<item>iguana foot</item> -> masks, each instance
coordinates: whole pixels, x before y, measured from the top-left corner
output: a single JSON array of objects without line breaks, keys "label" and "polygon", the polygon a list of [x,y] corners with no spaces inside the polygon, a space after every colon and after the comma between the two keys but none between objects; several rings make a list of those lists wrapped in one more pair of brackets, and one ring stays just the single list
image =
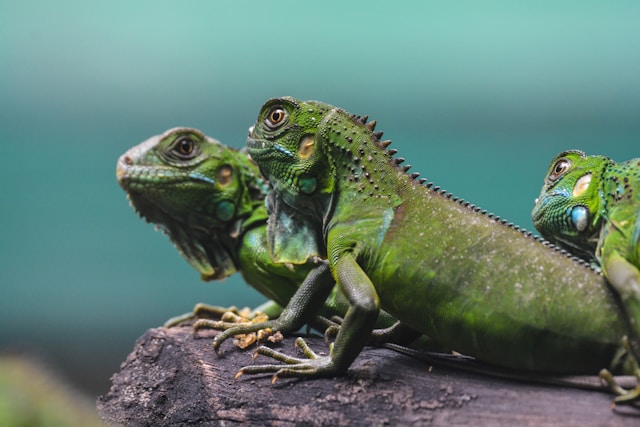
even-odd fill
[{"label": "iguana foot", "polygon": [[299,358],[286,355],[264,346],[258,348],[254,354],[254,360],[259,354],[270,357],[288,365],[274,364],[256,365],[244,367],[238,371],[234,377],[236,379],[245,374],[249,374],[274,373],[271,383],[275,383],[280,378],[302,377],[307,378],[328,377],[340,374],[345,370],[339,368],[334,362],[331,356],[321,356],[314,352],[302,338],[297,338],[295,342],[296,347],[300,348],[303,352],[306,358]]},{"label": "iguana foot", "polygon": [[[640,383],[635,388],[631,389],[626,389],[617,384],[617,383],[610,371],[604,369],[600,371],[599,375],[607,384],[609,388],[613,393],[618,395],[613,400],[614,404],[628,404],[639,399],[640,399]],[[640,371],[635,376],[640,380]]]},{"label": "iguana foot", "polygon": [[237,310],[225,312],[220,318],[220,320],[204,319],[199,319],[193,324],[194,336],[201,329],[209,329],[222,330],[223,332],[214,339],[214,348],[218,354],[219,345],[230,336],[235,336],[234,344],[238,347],[242,349],[246,348],[257,342],[262,342],[267,341],[274,342],[278,342],[282,340],[282,335],[279,331],[273,332],[274,321],[269,321],[268,315],[258,312],[253,313],[247,308],[240,311]]},{"label": "iguana foot", "polygon": [[626,349],[629,356],[627,362],[629,365],[629,370],[632,371],[636,378],[637,384],[635,388],[627,389],[624,388],[619,385],[611,373],[611,372],[606,369],[602,369],[598,375],[605,381],[609,388],[617,397],[613,399],[614,404],[628,404],[638,400],[640,400],[640,367],[637,360],[630,351],[630,345],[627,337],[625,335],[622,340],[622,346]]},{"label": "iguana foot", "polygon": [[194,308],[193,311],[177,316],[171,318],[166,321],[163,326],[167,328],[176,326],[184,322],[196,319],[220,319],[224,314],[229,312],[239,314],[240,312],[235,306],[227,307],[214,306],[202,303],[197,303]]}]

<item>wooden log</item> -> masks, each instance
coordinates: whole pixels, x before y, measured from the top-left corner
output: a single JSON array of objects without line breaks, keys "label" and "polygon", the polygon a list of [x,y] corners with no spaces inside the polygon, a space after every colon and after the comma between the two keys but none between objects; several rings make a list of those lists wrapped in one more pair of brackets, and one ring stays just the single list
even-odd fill
[{"label": "wooden log", "polygon": [[[97,407],[101,417],[108,425],[142,426],[215,426],[237,424],[284,426],[304,425],[308,426],[459,425],[488,426],[640,426],[640,409],[636,406],[611,408],[611,394],[600,392],[506,380],[439,366],[433,366],[387,349],[367,348],[361,353],[347,373],[343,377],[310,380],[282,379],[271,385],[271,375],[243,376],[234,381],[234,374],[243,366],[252,364],[252,350],[241,350],[233,346],[230,341],[223,344],[222,357],[217,357],[211,346],[212,331],[200,332],[198,338],[194,338],[190,326],[150,329],[137,341],[134,349],[121,366],[121,370],[112,377],[112,387],[107,394],[98,398]],[[285,338],[276,348],[295,355],[294,338]],[[307,339],[313,349],[328,351],[322,337],[312,336]],[[259,356],[257,362],[267,363],[268,359]]]}]

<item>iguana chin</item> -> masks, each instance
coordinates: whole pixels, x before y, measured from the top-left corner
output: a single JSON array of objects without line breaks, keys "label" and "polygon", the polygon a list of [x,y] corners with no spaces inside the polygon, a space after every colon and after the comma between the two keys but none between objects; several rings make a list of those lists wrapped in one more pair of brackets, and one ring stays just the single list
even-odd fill
[{"label": "iguana chin", "polygon": [[[299,341],[309,358],[292,358],[262,347],[259,351],[287,364],[246,366],[236,375],[271,372],[277,377],[311,377],[340,375],[345,372],[364,346],[380,308],[444,346],[487,363],[522,370],[557,373],[596,373],[613,362],[627,328],[603,277],[581,261],[466,202],[461,201],[431,184],[425,185],[400,165],[402,161],[374,129],[375,123],[318,101],[300,101],[288,97],[269,100],[261,109],[255,125],[250,129],[246,147],[272,186],[274,205],[283,205],[297,214],[289,220],[295,227],[272,227],[269,241],[285,247],[290,240],[304,255],[324,248],[334,277],[351,304],[329,355],[319,357]],[[305,228],[316,241],[313,246],[299,241],[298,236],[287,234],[287,228]],[[316,298],[314,286],[307,286],[307,297],[291,299],[298,304],[307,304]],[[269,222],[283,219],[272,213]],[[303,313],[309,308],[302,306],[295,309]]]},{"label": "iguana chin", "polygon": [[[141,216],[165,232],[185,259],[200,273],[203,280],[221,280],[239,271],[247,283],[273,301],[256,309],[277,320],[246,323],[252,332],[269,329],[286,333],[311,322],[322,329],[332,323],[323,318],[315,319],[315,312],[295,316],[295,323],[287,323],[287,316],[278,317],[309,274],[327,285],[325,289],[328,298],[319,300],[317,307],[322,317],[344,316],[348,302],[335,286],[326,262],[313,257],[290,259],[285,263],[273,263],[267,249],[267,213],[264,199],[268,188],[258,169],[244,151],[237,151],[205,135],[198,129],[179,127],[150,138],[129,150],[118,159],[116,172],[119,184],[127,193],[132,205]],[[230,309],[197,304],[194,312],[168,320],[167,326],[189,319],[203,317],[194,324],[195,328],[212,327],[218,329],[228,329],[242,319],[224,313]],[[373,338],[381,342],[389,339],[404,342],[419,335],[396,325],[393,329],[377,331]],[[380,328],[390,327],[397,321],[384,312],[377,321]],[[221,316],[236,319],[232,322],[207,320]],[[424,337],[420,345],[427,345]],[[223,334],[225,338],[234,334]]]},{"label": "iguana chin", "polygon": [[[636,359],[640,358],[640,159],[633,159],[620,164],[605,156],[589,156],[577,149],[558,153],[551,162],[540,195],[536,200],[532,215],[533,224],[545,238],[562,246],[571,252],[597,262],[608,281],[619,295],[630,323],[629,342]],[[640,384],[636,389],[627,393],[621,390],[618,402],[640,398]],[[640,379],[640,369],[635,365],[636,374]]]}]

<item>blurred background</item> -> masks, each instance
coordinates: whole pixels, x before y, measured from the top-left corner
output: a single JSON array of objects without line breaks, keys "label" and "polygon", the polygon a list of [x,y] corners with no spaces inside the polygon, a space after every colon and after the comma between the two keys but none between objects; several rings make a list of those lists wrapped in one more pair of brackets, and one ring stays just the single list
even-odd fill
[{"label": "blurred background", "polygon": [[640,3],[631,1],[607,2],[429,2],[337,1],[309,2],[187,1],[27,1],[0,1],[0,126],[3,141],[0,162],[0,352],[26,351],[40,355],[60,375],[92,398],[108,392],[110,379],[142,333],[202,301],[220,305],[255,306],[265,300],[236,276],[223,282],[203,283],[165,237],[137,217],[115,179],[115,163],[121,152],[151,136],[178,125],[195,127],[229,145],[241,148],[261,105],[270,97],[290,95],[303,99],[318,99],[373,118],[414,170],[449,191],[532,231],[530,214],[551,158],[562,149],[577,148],[621,161],[640,156]]}]

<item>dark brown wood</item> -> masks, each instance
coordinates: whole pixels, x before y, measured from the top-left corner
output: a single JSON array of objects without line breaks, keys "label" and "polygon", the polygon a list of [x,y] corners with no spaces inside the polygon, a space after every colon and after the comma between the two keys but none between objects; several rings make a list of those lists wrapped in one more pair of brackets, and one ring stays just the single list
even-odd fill
[{"label": "dark brown wood", "polygon": [[[150,329],[137,341],[134,350],[121,365],[121,371],[113,376],[111,391],[98,399],[98,411],[103,420],[110,425],[143,426],[219,426],[244,422],[253,425],[293,426],[298,425],[356,426],[409,425],[538,426],[640,426],[640,409],[636,406],[611,408],[612,396],[607,393],[505,380],[427,364],[387,349],[365,348],[344,377],[312,380],[282,379],[271,385],[271,375],[232,377],[243,365],[253,364],[252,351],[240,350],[228,342],[224,344],[222,357],[217,357],[211,346],[212,332],[200,332],[199,338],[194,338],[189,326]],[[290,354],[296,354],[292,338],[287,338],[275,347]],[[308,341],[315,350],[328,350],[321,337],[310,337]],[[257,362],[268,362],[261,355]]]}]

